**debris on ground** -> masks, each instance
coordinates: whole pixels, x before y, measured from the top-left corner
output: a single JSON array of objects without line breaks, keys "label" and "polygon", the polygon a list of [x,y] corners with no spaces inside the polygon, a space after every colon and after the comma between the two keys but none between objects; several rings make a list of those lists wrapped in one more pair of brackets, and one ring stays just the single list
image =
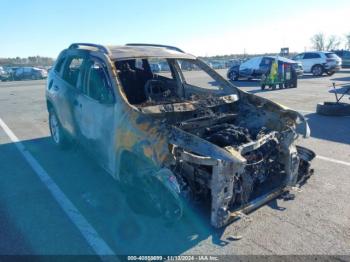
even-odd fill
[{"label": "debris on ground", "polygon": [[230,235],[226,237],[227,240],[232,241],[236,241],[242,239],[242,236],[240,235]]}]

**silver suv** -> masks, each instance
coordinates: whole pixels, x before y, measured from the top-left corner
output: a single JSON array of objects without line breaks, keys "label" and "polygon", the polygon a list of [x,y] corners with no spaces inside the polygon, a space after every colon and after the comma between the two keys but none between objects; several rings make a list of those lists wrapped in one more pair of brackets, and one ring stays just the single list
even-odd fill
[{"label": "silver suv", "polygon": [[[144,192],[144,199],[150,201],[167,222],[181,218],[187,200],[210,207],[211,223],[214,227],[222,227],[243,213],[247,213],[271,200],[310,176],[309,165],[315,153],[295,145],[299,132],[307,137],[310,131],[307,122],[301,114],[271,101],[239,90],[201,60],[175,47],[145,44],[132,44],[108,47],[86,43],[77,43],[62,51],[48,77],[46,93],[50,129],[53,142],[62,148],[74,140],[86,148],[100,165],[126,188],[138,188],[137,192]],[[152,71],[151,63],[166,64],[167,71]],[[185,68],[179,65],[188,64]]]},{"label": "silver suv", "polygon": [[325,73],[328,75],[332,75],[341,68],[342,61],[340,57],[338,57],[335,53],[331,52],[316,51],[314,52],[309,52],[301,53],[294,57],[293,60],[300,61],[302,64],[305,73],[311,73],[315,76],[321,76]]}]

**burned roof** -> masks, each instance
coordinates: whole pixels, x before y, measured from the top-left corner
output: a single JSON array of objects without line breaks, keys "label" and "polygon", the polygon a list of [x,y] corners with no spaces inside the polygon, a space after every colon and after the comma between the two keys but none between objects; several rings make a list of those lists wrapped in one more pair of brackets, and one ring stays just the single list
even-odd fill
[{"label": "burned roof", "polygon": [[124,60],[132,58],[167,58],[188,59],[196,59],[196,57],[192,55],[184,53],[179,51],[164,47],[152,46],[130,46],[126,45],[124,46],[107,46],[110,52],[109,56],[110,54],[111,59],[116,60]]},{"label": "burned roof", "polygon": [[72,43],[68,49],[84,49],[86,50],[103,52],[104,53],[114,60],[124,60],[138,58],[166,58],[189,59],[196,59],[194,55],[187,54],[177,47],[164,45],[154,44],[145,44],[135,43],[123,45],[110,46],[106,46],[97,44],[89,43]]}]

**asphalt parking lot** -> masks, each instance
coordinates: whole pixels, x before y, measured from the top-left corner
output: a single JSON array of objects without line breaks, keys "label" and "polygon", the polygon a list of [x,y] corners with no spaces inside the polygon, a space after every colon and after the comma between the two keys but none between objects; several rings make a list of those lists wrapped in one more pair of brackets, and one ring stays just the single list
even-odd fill
[{"label": "asphalt parking lot", "polygon": [[[350,181],[350,117],[326,117],[315,114],[316,103],[326,101],[334,101],[334,95],[330,90],[332,81],[344,85],[350,82],[350,70],[343,70],[330,77],[314,77],[306,75],[299,80],[298,88],[261,92],[258,81],[238,81],[234,83],[241,89],[273,100],[301,112],[308,119],[311,130],[311,138],[297,142],[315,151],[318,157],[312,162],[315,173],[301,189],[293,201],[274,200],[246,217],[228,226],[222,230],[213,230],[209,225],[208,221],[196,212],[189,211],[184,220],[173,226],[167,226],[145,208],[138,205],[137,196],[129,197],[113,179],[94,163],[90,157],[77,146],[65,152],[57,149],[50,141],[45,100],[45,81],[0,82],[0,118],[14,135],[21,141],[22,151],[30,154],[50,178],[50,182],[43,183],[20,152],[4,127],[0,129],[0,254],[94,254],[95,251],[82,235],[80,230],[66,214],[46,186],[53,182],[94,230],[95,237],[107,245],[114,254],[218,254],[281,254],[306,254],[350,255],[350,207],[349,203]],[[229,235],[241,235],[242,239],[235,241],[226,240]],[[225,70],[220,70],[221,74],[225,75]]]}]

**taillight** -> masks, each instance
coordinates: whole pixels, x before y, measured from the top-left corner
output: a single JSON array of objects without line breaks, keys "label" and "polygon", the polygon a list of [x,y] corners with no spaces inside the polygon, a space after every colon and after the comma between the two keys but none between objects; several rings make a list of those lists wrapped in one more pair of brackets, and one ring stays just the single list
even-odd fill
[{"label": "taillight", "polygon": [[326,62],[333,62],[337,60],[334,59],[326,59]]}]

